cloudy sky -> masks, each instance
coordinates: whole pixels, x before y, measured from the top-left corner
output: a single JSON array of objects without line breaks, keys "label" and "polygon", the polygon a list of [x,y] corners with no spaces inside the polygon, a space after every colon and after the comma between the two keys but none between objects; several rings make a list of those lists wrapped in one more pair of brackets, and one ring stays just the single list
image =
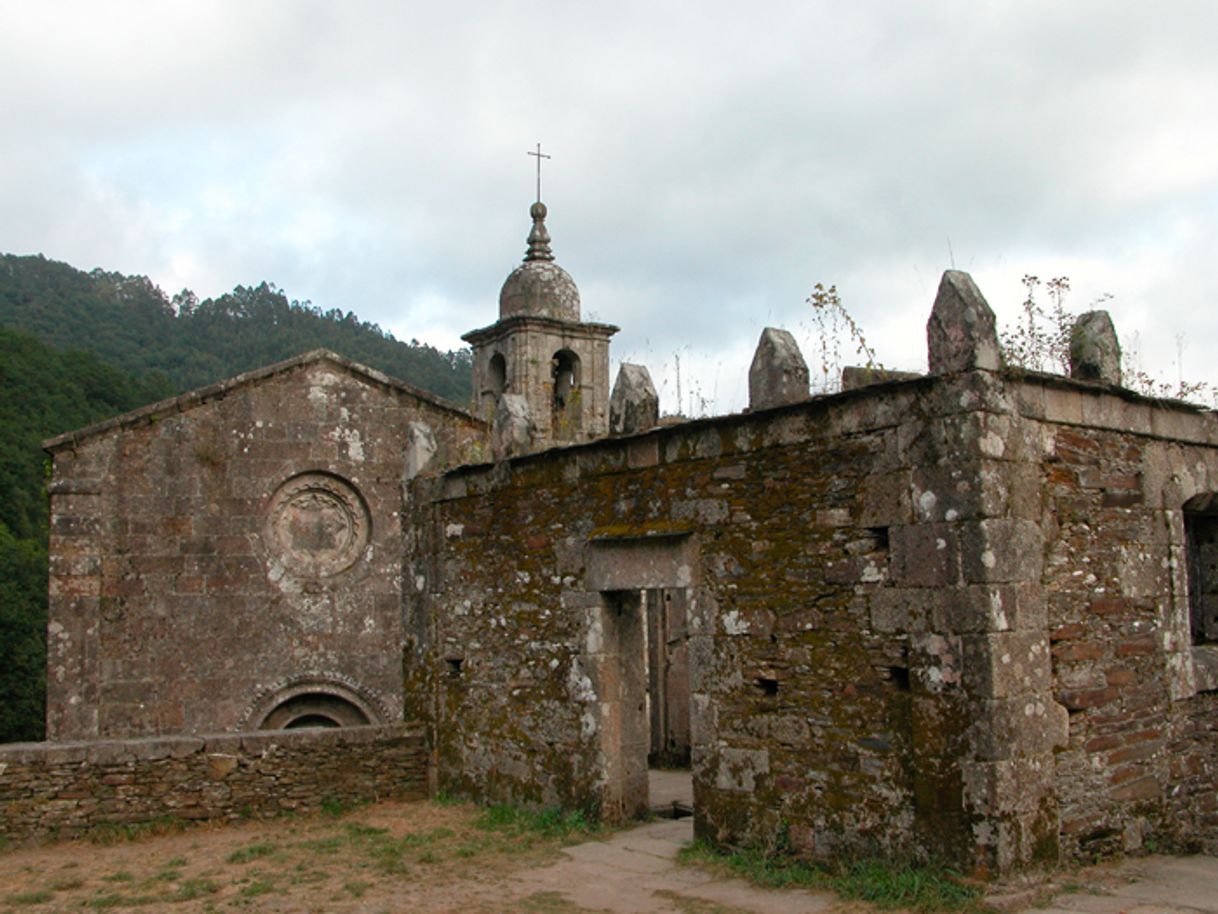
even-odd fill
[{"label": "cloudy sky", "polygon": [[815,282],[834,283],[886,367],[925,369],[925,323],[942,269],[968,269],[1002,320],[1017,317],[1024,273],[1071,278],[1068,306],[1079,312],[1104,295],[1125,345],[1162,378],[1218,379],[1218,4],[1209,0],[1001,2],[637,2],[425,3],[407,0],[75,2],[0,0],[0,250],[148,276],[170,294],[186,287],[205,297],[268,279],[293,298],[354,312],[399,336],[455,348],[461,333],[495,320],[499,285],[524,253],[536,141],[551,155],[543,179],[555,254],[581,287],[585,318],[618,324],[614,356],[649,365],[669,411],[675,409],[679,361],[683,410],[725,412],[745,405],[751,352],[764,326],[792,329],[813,365],[816,333],[806,299]]}]

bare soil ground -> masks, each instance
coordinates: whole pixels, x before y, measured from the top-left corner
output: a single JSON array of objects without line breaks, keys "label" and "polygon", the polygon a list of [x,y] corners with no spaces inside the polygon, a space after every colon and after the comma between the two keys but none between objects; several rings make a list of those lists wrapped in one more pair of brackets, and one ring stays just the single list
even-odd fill
[{"label": "bare soil ground", "polygon": [[377,804],[335,818],[322,815],[189,828],[174,833],[130,839],[111,834],[112,843],[75,841],[0,851],[0,913],[138,909],[142,911],[213,912],[240,910],[276,912],[488,912],[572,912],[581,910],[550,891],[521,895],[523,885],[509,878],[510,873],[555,861],[559,848],[573,840],[518,830],[489,830],[476,824],[479,812],[474,806],[410,802]]}]

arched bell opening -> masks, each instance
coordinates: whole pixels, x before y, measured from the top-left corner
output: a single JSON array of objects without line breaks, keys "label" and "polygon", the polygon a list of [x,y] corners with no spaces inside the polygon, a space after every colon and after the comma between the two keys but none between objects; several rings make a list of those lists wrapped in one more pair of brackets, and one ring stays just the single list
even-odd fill
[{"label": "arched bell opening", "polygon": [[558,440],[574,440],[582,426],[581,380],[580,375],[581,366],[579,356],[569,349],[562,349],[554,353],[551,363],[552,386],[552,426],[554,437]]}]

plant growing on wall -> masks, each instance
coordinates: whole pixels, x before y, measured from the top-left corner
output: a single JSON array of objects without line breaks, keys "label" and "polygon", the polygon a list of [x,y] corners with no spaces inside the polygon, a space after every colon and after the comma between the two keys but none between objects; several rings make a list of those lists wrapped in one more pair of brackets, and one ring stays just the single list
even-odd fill
[{"label": "plant growing on wall", "polygon": [[866,339],[862,329],[842,303],[835,285],[825,286],[818,282],[806,300],[813,310],[817,353],[819,357],[821,380],[815,387],[822,392],[831,392],[840,388],[842,362],[841,355],[843,336],[847,337],[854,345],[856,355],[862,357],[865,368],[878,371],[884,370]]},{"label": "plant growing on wall", "polygon": [[[1050,301],[1046,308],[1037,298],[1042,282],[1036,275],[1026,274],[1021,280],[1026,292],[1018,320],[999,331],[1005,365],[1019,369],[1068,374],[1070,369],[1069,353],[1071,332],[1078,315],[1065,307],[1065,300],[1070,290],[1070,279],[1065,276],[1054,277],[1042,283]],[[1218,406],[1218,388],[1206,382],[1184,380],[1182,373],[1174,383],[1153,375],[1140,367],[1136,334],[1134,346],[1122,341],[1122,382],[1125,387],[1147,396],[1194,401],[1207,401]],[[1105,293],[1091,303],[1088,310],[1101,308],[1114,297]]]}]

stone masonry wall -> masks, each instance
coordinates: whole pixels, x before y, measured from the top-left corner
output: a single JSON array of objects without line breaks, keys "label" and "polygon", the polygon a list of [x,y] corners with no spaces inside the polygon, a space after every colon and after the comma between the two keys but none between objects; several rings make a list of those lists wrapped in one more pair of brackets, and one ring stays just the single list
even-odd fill
[{"label": "stone masonry wall", "polygon": [[167,816],[189,820],[223,820],[317,810],[328,798],[351,802],[424,797],[427,791],[427,755],[420,727],[399,724],[391,726],[314,730],[272,731],[192,737],[169,737],[61,743],[11,744],[0,747],[0,839],[19,840],[49,836],[73,838],[101,825],[145,822]]},{"label": "stone masonry wall", "polygon": [[715,840],[768,842],[785,833],[795,849],[818,856],[857,851],[948,858],[970,867],[1001,868],[1056,852],[1051,751],[1063,727],[1048,701],[1048,654],[1039,599],[1040,547],[1025,444],[1003,452],[1003,443],[1023,433],[991,375],[976,373],[951,380],[907,382],[742,416],[706,421],[450,474],[416,497],[434,500],[434,512],[418,530],[409,625],[417,647],[407,658],[407,695],[436,695],[434,706],[407,705],[431,722],[441,783],[476,796],[589,807],[613,815],[615,760],[606,756],[631,709],[613,644],[626,636],[612,593],[600,591],[597,554],[612,546],[619,564],[635,552],[639,587],[674,585],[649,575],[660,542],[681,540],[692,553],[689,663],[697,831]]},{"label": "stone masonry wall", "polygon": [[423,484],[408,573],[407,712],[429,720],[442,784],[478,797],[583,806],[611,817],[632,811],[634,670],[623,658],[632,635],[623,589],[684,586],[689,594],[689,655],[696,831],[714,841],[764,843],[784,834],[795,850],[817,856],[871,851],[946,860],[974,872],[993,873],[1137,845],[1146,834],[1194,847],[1215,841],[1215,707],[1200,648],[1189,645],[1180,504],[1218,483],[1218,441],[1213,416],[1065,380],[968,371],[655,431],[449,474]]},{"label": "stone masonry wall", "polygon": [[1021,413],[1038,424],[1042,453],[1040,465],[1046,555],[1044,585],[1053,663],[1054,697],[1069,712],[1069,742],[1056,756],[1063,852],[1074,858],[1135,850],[1148,845],[1218,849],[1218,684],[1204,667],[1218,647],[1191,645],[1182,504],[1199,493],[1218,491],[1218,422],[1212,413],[1050,379],[1028,380],[1017,389]]},{"label": "stone masonry wall", "polygon": [[377,374],[328,355],[312,355],[248,375],[53,442],[54,478],[51,487],[48,737],[55,740],[252,729],[279,694],[310,681],[360,706],[371,724],[401,720],[401,520],[404,471],[410,458],[410,423],[424,422],[435,432],[438,464],[466,460],[484,431],[477,420]]}]

